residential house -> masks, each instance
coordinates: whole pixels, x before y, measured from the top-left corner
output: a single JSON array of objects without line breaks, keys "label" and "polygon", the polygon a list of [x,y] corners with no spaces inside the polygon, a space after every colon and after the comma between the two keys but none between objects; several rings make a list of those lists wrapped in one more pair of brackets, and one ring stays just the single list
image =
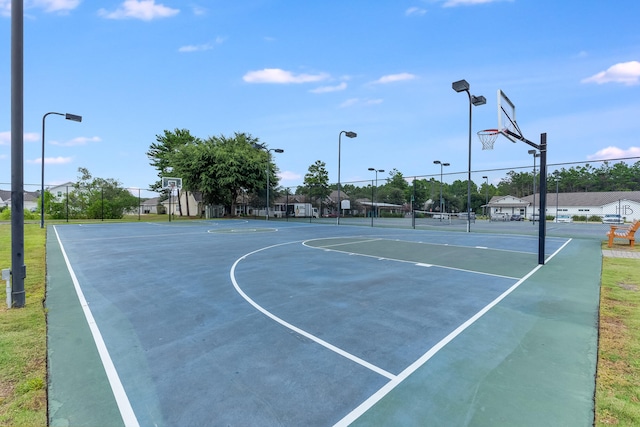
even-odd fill
[{"label": "residential house", "polygon": [[[584,216],[588,219],[591,215],[601,217],[607,214],[619,214],[627,221],[632,221],[640,218],[640,191],[616,191],[612,192],[601,192],[547,193],[546,206],[546,216],[556,217],[557,213],[572,216]],[[512,196],[493,196],[486,206],[491,217],[516,214],[530,219],[535,215],[540,215],[540,193],[519,198]]]},{"label": "residential house", "polygon": [[[39,192],[32,192],[24,191],[23,204],[24,209],[34,212],[38,209]],[[11,191],[4,190],[0,190],[0,207],[5,207],[11,210]]]}]

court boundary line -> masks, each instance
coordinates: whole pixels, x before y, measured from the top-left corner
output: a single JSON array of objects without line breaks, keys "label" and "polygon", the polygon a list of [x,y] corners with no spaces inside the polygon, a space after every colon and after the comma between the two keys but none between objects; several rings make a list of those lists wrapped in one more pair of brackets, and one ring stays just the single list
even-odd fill
[{"label": "court boundary line", "polygon": [[[394,258],[382,257],[375,255],[371,255],[329,248],[332,246],[336,246],[360,243],[367,243],[384,239],[373,239],[357,242],[353,242],[324,246],[312,246],[306,245],[306,242],[317,240],[332,239],[336,238],[318,238],[316,239],[309,239],[302,242],[305,247],[312,249],[347,254],[351,256],[359,256],[373,258],[380,260],[411,264],[422,267],[426,266],[463,272],[493,277],[497,277],[512,280],[519,280],[519,277],[515,277],[496,274],[447,266],[436,264],[431,264]],[[526,252],[512,251],[516,253],[535,254]],[[478,249],[474,247],[459,246],[463,248]],[[452,245],[444,245],[447,246],[454,246]],[[426,244],[421,242],[417,243]]]},{"label": "court boundary line", "polygon": [[[539,264],[530,271],[530,272],[469,319],[462,324],[431,348],[394,378],[377,391],[335,424],[334,427],[346,427],[355,421],[394,389],[413,373],[422,366],[443,348],[495,306],[513,292],[523,283],[540,269],[544,266]],[[568,245],[574,239],[570,238],[546,260],[549,261]]]},{"label": "court boundary line", "polygon": [[122,419],[126,427],[139,427],[139,423],[130,402],[105,343],[101,333],[82,290],[60,238],[56,226],[53,226],[56,236],[59,245],[83,312],[91,333],[115,399]]},{"label": "court boundary line", "polygon": [[372,364],[328,342],[323,340],[284,320],[267,310],[258,304],[243,291],[238,284],[235,278],[235,269],[239,263],[255,253],[281,246],[299,243],[303,241],[293,241],[269,246],[256,250],[250,252],[237,259],[233,264],[230,270],[230,278],[234,287],[239,294],[244,299],[261,313],[283,326],[305,337],[337,354],[370,370],[393,381],[397,376],[383,369]]}]

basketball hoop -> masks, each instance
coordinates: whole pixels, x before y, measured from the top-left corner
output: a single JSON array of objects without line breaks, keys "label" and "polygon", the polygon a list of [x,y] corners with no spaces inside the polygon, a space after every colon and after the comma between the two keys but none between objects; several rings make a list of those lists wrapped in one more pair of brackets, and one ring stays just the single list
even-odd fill
[{"label": "basketball hoop", "polygon": [[495,141],[500,133],[499,129],[489,129],[483,130],[477,132],[478,137],[481,141],[483,150],[492,150]]}]

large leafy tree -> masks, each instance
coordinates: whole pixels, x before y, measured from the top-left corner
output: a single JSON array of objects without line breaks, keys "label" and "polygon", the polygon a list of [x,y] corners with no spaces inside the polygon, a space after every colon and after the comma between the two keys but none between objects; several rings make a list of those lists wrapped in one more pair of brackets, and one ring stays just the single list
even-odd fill
[{"label": "large leafy tree", "polygon": [[158,180],[151,184],[149,190],[159,192],[162,190],[162,177],[167,176],[172,173],[175,161],[174,157],[178,152],[186,147],[200,143],[199,139],[191,135],[189,131],[185,129],[176,129],[172,131],[165,130],[162,135],[156,135],[156,142],[151,144],[149,149],[146,153],[151,165],[158,171]]},{"label": "large leafy tree", "polygon": [[236,200],[245,192],[259,192],[266,187],[266,172],[269,171],[269,186],[274,189],[278,185],[277,168],[273,163],[268,151],[255,147],[260,143],[258,139],[244,133],[235,133],[233,137],[223,135],[210,137],[204,140],[197,140],[192,143],[185,145],[171,155],[171,164],[176,175],[183,179],[183,188],[202,193],[204,202],[210,204],[219,204],[225,206],[226,212],[235,212]]}]

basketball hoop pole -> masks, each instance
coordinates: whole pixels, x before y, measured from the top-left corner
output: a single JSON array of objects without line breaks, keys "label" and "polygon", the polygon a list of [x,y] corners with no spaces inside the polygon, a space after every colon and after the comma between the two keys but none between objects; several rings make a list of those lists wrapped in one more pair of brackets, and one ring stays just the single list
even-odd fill
[{"label": "basketball hoop pole", "polygon": [[545,249],[546,227],[546,211],[547,189],[547,134],[542,132],[540,139],[540,144],[536,144],[517,134],[508,129],[503,129],[502,132],[507,134],[514,138],[522,141],[540,151],[540,215],[543,218],[539,218],[538,264],[543,265],[545,264]]}]

